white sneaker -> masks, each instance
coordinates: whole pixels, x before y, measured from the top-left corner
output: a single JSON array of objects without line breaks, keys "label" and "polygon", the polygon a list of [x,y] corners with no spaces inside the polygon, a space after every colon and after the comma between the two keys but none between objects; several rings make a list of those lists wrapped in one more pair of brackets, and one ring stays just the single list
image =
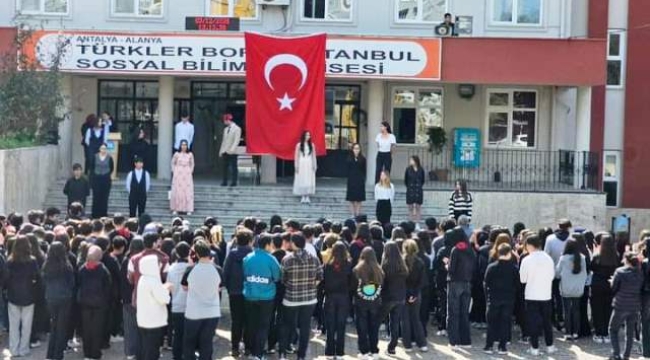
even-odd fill
[{"label": "white sneaker", "polygon": [[604,343],[606,344],[610,344],[610,342],[611,342],[609,337],[607,336],[603,337],[602,338]]},{"label": "white sneaker", "polygon": [[440,336],[447,336],[447,331],[445,330],[441,330],[435,333],[437,334],[435,335]]},{"label": "white sneaker", "polygon": [[532,356],[539,356],[540,354],[540,353],[539,349],[529,348],[527,351],[528,354]]},{"label": "white sneaker", "polygon": [[306,196],[305,199],[305,203],[310,204],[311,202],[309,196]]},{"label": "white sneaker", "polygon": [[603,342],[603,338],[599,336],[595,335],[594,335],[592,339],[593,339],[594,342],[598,344],[602,344]]},{"label": "white sneaker", "polygon": [[424,347],[420,347],[420,351],[423,352],[428,352],[428,350],[429,350],[427,346],[422,346]]},{"label": "white sneaker", "polygon": [[413,348],[405,348],[405,352],[407,353],[411,353],[413,352]]},{"label": "white sneaker", "polygon": [[466,349],[470,349],[473,347],[470,345],[460,345],[461,348]]},{"label": "white sneaker", "polygon": [[547,349],[547,354],[552,354],[557,352],[557,348],[553,345],[552,346],[548,346]]},{"label": "white sneaker", "polygon": [[112,336],[110,340],[111,343],[117,343],[125,341],[123,337],[118,335],[119,336]]}]

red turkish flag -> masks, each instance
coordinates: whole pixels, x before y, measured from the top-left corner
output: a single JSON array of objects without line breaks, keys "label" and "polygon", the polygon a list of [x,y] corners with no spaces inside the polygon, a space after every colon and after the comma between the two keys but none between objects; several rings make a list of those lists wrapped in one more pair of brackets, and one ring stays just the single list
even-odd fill
[{"label": "red turkish flag", "polygon": [[248,153],[257,154],[272,154],[282,159],[293,160],[295,147],[304,131],[309,131],[318,155],[325,155],[325,62],[326,34],[301,37],[274,37],[251,33],[245,33],[246,64],[246,144]]}]

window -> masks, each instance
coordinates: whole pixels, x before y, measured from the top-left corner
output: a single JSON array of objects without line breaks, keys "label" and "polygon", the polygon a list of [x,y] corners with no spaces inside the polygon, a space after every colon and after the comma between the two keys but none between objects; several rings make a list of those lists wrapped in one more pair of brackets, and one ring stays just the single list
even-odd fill
[{"label": "window", "polygon": [[619,160],[620,153],[616,152],[607,151],[604,153],[603,180],[603,190],[606,195],[606,205],[609,206],[614,207],[618,206],[619,192],[619,166],[620,158]]},{"label": "window", "polygon": [[499,90],[488,90],[487,121],[487,144],[491,146],[504,146],[509,147],[532,148],[536,146],[537,104],[537,92],[533,90]]},{"label": "window", "polygon": [[131,16],[154,17],[162,17],[163,11],[163,0],[113,0],[112,14],[118,16]]},{"label": "window", "polygon": [[395,21],[399,23],[441,23],[444,19],[444,15],[447,11],[447,0],[395,0]]},{"label": "window", "polygon": [[492,22],[499,25],[541,25],[542,4],[542,0],[492,0]]},{"label": "window", "polygon": [[327,85],[325,91],[325,108],[326,148],[329,150],[349,150],[353,144],[359,142],[359,121],[360,95],[360,86],[332,85]]},{"label": "window", "polygon": [[242,19],[258,19],[259,7],[256,0],[207,0],[207,15],[210,16],[236,17]]},{"label": "window", "polygon": [[28,14],[36,14],[59,15],[64,15],[68,14],[69,8],[69,0],[19,0],[18,5],[18,9],[21,13]]},{"label": "window", "polygon": [[303,9],[302,18],[305,20],[315,20],[338,21],[348,21],[352,20],[352,5],[355,0],[303,0]]},{"label": "window", "polygon": [[393,131],[399,143],[422,144],[426,144],[428,139],[427,130],[432,127],[443,127],[443,93],[441,88],[409,88],[401,87],[394,89],[392,94],[393,116]]},{"label": "window", "polygon": [[620,87],[624,85],[624,61],[623,61],[625,53],[625,33],[620,31],[610,31],[608,34],[608,43],[607,66],[607,85],[613,87]]},{"label": "window", "polygon": [[112,115],[117,124],[119,130],[122,134],[123,143],[126,144],[130,143],[136,130],[140,127],[144,129],[148,139],[152,145],[157,142],[158,115],[158,83],[154,81],[117,81],[99,80],[99,102],[98,113],[105,111]]}]

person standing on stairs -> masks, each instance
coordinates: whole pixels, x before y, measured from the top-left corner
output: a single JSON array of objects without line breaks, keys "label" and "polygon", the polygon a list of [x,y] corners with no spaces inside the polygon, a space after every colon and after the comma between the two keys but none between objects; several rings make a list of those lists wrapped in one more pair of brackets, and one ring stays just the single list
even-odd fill
[{"label": "person standing on stairs", "polygon": [[233,120],[233,114],[227,113],[223,115],[224,128],[222,140],[219,152],[219,156],[222,157],[223,165],[223,180],[220,186],[227,186],[229,174],[231,178],[230,186],[232,187],[237,185],[238,175],[238,156],[237,151],[241,138],[241,129]]},{"label": "person standing on stairs", "polygon": [[310,203],[310,199],[309,196],[315,194],[317,163],[315,147],[311,140],[311,134],[307,131],[303,131],[300,142],[296,145],[294,162],[295,174],[293,189],[293,194],[297,196],[301,196],[301,203]]},{"label": "person standing on stairs", "polygon": [[390,219],[392,214],[392,205],[395,195],[394,185],[390,182],[390,177],[387,171],[383,171],[380,177],[380,181],[375,186],[375,199],[377,203],[376,208],[376,219],[384,226],[390,223]]},{"label": "person standing on stairs", "polygon": [[141,216],[145,211],[147,196],[151,186],[150,175],[148,171],[144,170],[144,163],[142,158],[136,157],[134,160],[134,170],[128,173],[126,180],[126,188],[129,194],[129,212],[131,217]]},{"label": "person standing on stairs", "polygon": [[94,155],[92,174],[90,181],[93,195],[92,204],[92,219],[98,219],[107,216],[108,210],[108,203],[112,182],[111,178],[114,167],[114,163],[112,157],[107,151],[107,146],[104,142],[99,148],[99,153]]},{"label": "person standing on stairs", "polygon": [[360,144],[357,143],[353,145],[351,153],[347,160],[347,177],[346,200],[350,203],[351,215],[355,217],[361,214],[361,210],[362,202],[366,200],[366,190],[365,186],[366,176],[366,160],[362,153]]},{"label": "person standing on stairs", "polygon": [[194,186],[193,181],[194,159],[193,155],[189,150],[189,143],[185,140],[181,140],[180,149],[172,158],[172,186],[170,202],[170,207],[173,214],[180,212],[184,212],[190,215],[194,210]]},{"label": "person standing on stairs", "polygon": [[378,150],[376,158],[376,164],[375,183],[378,183],[382,172],[385,171],[390,174],[392,163],[392,156],[396,143],[396,138],[394,134],[392,134],[391,128],[388,122],[383,121],[380,128],[380,132],[376,137],[375,141],[376,141]]}]

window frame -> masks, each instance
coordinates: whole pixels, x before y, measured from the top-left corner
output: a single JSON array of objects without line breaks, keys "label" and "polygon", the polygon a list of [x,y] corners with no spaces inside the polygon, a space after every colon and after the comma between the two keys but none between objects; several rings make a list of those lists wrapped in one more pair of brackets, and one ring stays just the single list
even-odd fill
[{"label": "window frame", "polygon": [[497,21],[494,19],[495,15],[495,9],[496,1],[500,0],[490,0],[489,3],[490,8],[488,10],[489,21],[488,22],[491,26],[508,27],[517,27],[536,28],[543,27],[544,21],[544,9],[546,4],[545,0],[540,0],[540,6],[539,23],[518,23],[518,9],[519,1],[523,0],[512,0],[512,21]]},{"label": "window frame", "polygon": [[165,9],[169,0],[161,0],[161,13],[158,15],[143,15],[139,14],[139,0],[130,0],[134,2],[134,13],[120,13],[116,11],[117,3],[118,0],[110,0],[110,16],[114,18],[128,18],[151,19],[158,19],[156,20],[164,19],[166,11]]},{"label": "window frame", "polygon": [[[539,122],[540,118],[539,113],[540,103],[539,90],[532,88],[487,88],[485,96],[484,136],[484,147],[492,149],[525,150],[534,150],[538,148],[539,142]],[[516,111],[533,111],[533,108],[514,108],[514,92],[531,92],[535,93],[535,104],[534,113],[535,111],[534,140],[534,146],[530,147],[516,146],[512,144],[513,113]],[[508,127],[507,132],[507,142],[503,144],[493,144],[489,142],[490,124],[490,112],[507,112],[508,116],[507,123]],[[491,106],[489,102],[491,93],[508,93],[509,104],[506,106]],[[496,111],[491,111],[492,108]]]},{"label": "window frame", "polygon": [[[602,160],[602,177],[603,187],[606,182],[616,182],[616,205],[607,205],[608,208],[616,208],[620,207],[622,193],[621,192],[622,181],[621,176],[622,167],[621,161],[622,159],[620,151],[610,150],[604,150]],[[614,156],[615,160],[615,166],[616,176],[606,176],[607,156]]]},{"label": "window frame", "polygon": [[[403,19],[399,19],[399,5],[401,0],[394,0],[393,12],[394,14],[393,19],[394,23],[398,25],[419,24],[439,24],[443,22],[444,18],[432,21],[428,21],[422,20],[422,11],[418,12],[418,19],[413,20]],[[449,0],[445,0],[445,8],[443,14],[449,12]],[[415,0],[418,1],[418,9],[422,9],[424,0]]]},{"label": "window frame", "polygon": [[25,0],[16,0],[16,10],[17,14],[22,15],[33,15],[56,16],[69,16],[71,12],[70,11],[72,0],[66,0],[66,12],[49,12],[45,11],[45,0],[39,0],[39,10],[35,11],[31,10],[22,10],[22,5]]},{"label": "window frame", "polygon": [[[626,63],[627,33],[625,30],[619,29],[608,29],[607,38],[607,51],[606,55],[607,69],[607,76],[609,73],[608,69],[610,61],[619,61],[621,65],[620,67],[619,84],[609,84],[609,78],[606,79],[606,87],[610,89],[621,89],[625,87],[626,80],[625,75]],[[611,36],[615,34],[619,36],[619,55],[610,55],[610,44]]]},{"label": "window frame", "polygon": [[[354,20],[355,10],[355,6],[356,0],[351,0],[350,9],[350,14],[349,19],[330,19],[326,17],[322,18],[313,18],[305,17],[304,15],[306,3],[306,0],[300,0],[299,16],[300,22],[315,23],[320,23],[324,22],[335,23],[352,23]],[[325,15],[327,15],[328,4],[328,0],[322,0],[325,1]],[[319,0],[312,0],[317,1]]]},{"label": "window frame", "polygon": [[[401,85],[395,85],[390,88],[390,112],[391,126],[395,134],[396,125],[396,120],[394,114],[395,109],[415,109],[415,127],[414,142],[401,142],[397,138],[397,146],[416,146],[420,147],[426,145],[426,143],[417,143],[418,138],[417,125],[419,110],[423,108],[430,109],[438,107],[433,106],[421,106],[418,104],[421,91],[439,91],[441,98],[440,107],[439,105],[442,121],[441,127],[444,128],[445,118],[444,106],[445,96],[445,90],[443,86],[419,86],[411,84],[405,84]],[[414,92],[415,96],[413,105],[395,105],[395,96],[398,90],[409,90]]]},{"label": "window frame", "polygon": [[[219,15],[211,14],[211,0],[204,0],[205,11],[204,12],[205,16],[222,18],[235,17],[234,10],[234,0],[228,0],[228,15]],[[259,21],[261,18],[261,11],[262,9],[259,0],[255,0],[256,4],[256,16],[252,17],[238,18],[242,21]]]}]

